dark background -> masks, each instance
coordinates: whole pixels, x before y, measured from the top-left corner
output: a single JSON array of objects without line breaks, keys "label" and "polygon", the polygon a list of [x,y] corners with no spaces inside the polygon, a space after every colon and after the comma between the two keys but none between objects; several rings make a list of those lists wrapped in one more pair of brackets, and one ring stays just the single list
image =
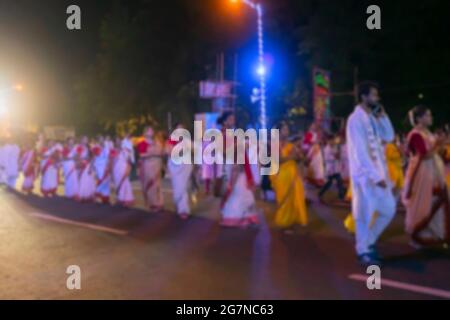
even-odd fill
[{"label": "dark background", "polygon": [[[232,5],[226,0],[137,0],[131,1],[95,0],[0,0],[0,86],[17,81],[23,82],[26,89],[17,108],[22,116],[30,118],[40,124],[69,124],[88,132],[114,128],[118,122],[144,115],[164,127],[168,111],[172,112],[176,121],[191,122],[193,113],[207,110],[208,103],[198,99],[197,82],[214,74],[216,54],[225,52],[227,67],[226,76],[233,77],[233,56],[238,55],[239,109],[241,121],[256,122],[258,108],[249,101],[250,89],[255,86],[256,38],[255,13],[244,6]],[[307,118],[311,116],[311,68],[315,65],[331,71],[333,92],[352,91],[355,66],[359,69],[359,78],[375,80],[381,84],[384,101],[397,127],[405,131],[406,112],[417,103],[425,103],[433,109],[438,126],[448,122],[450,93],[450,52],[448,15],[450,3],[446,1],[287,0],[265,0],[266,43],[270,61],[269,84],[269,118],[274,121],[287,116],[291,108],[303,107],[308,111]],[[66,8],[71,4],[78,4],[82,11],[82,31],[71,31],[66,28]],[[382,12],[382,30],[371,31],[366,28],[366,8],[372,4],[380,5]],[[347,116],[354,106],[352,96],[341,96],[333,98],[332,111],[337,116]]]}]

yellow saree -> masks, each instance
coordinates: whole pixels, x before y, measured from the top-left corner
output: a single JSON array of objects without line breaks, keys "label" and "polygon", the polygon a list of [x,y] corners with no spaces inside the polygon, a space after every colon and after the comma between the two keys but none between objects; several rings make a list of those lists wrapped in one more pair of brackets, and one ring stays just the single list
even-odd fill
[{"label": "yellow saree", "polygon": [[385,151],[389,176],[392,182],[395,189],[402,190],[404,183],[404,176],[403,171],[402,156],[397,146],[392,143],[386,145]]},{"label": "yellow saree", "polygon": [[[287,228],[297,224],[304,226],[307,225],[308,221],[306,206],[304,185],[298,170],[297,163],[292,159],[281,164],[278,174],[270,176],[273,189],[275,191],[278,208],[275,217],[275,223],[278,227]],[[293,151],[295,145],[288,143],[281,148],[281,158],[288,157]]]}]

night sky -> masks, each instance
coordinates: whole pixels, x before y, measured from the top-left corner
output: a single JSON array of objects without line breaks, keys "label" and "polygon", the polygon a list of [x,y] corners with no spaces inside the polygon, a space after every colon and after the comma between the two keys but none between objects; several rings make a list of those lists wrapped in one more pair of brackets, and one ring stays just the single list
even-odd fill
[{"label": "night sky", "polygon": [[[73,94],[74,79],[94,63],[101,48],[99,41],[99,30],[103,19],[113,6],[113,0],[43,0],[0,0],[0,86],[4,87],[11,83],[23,82],[27,90],[20,105],[40,123],[71,123],[66,114],[77,112]],[[398,124],[405,110],[418,101],[432,104],[448,118],[447,108],[450,89],[449,69],[450,61],[449,41],[445,37],[449,30],[446,17],[449,7],[448,1],[427,1],[426,5],[418,1],[401,1],[376,1],[383,9],[383,30],[377,35],[354,29],[358,33],[365,32],[376,53],[368,59],[364,54],[355,53],[354,62],[360,69],[361,77],[379,80],[385,87],[387,102],[403,106],[394,113]],[[131,16],[140,10],[145,2],[171,8],[160,12],[167,15],[159,18],[174,25],[181,24],[180,38],[188,36],[194,39],[186,51],[195,50],[212,52],[239,53],[241,60],[239,72],[244,83],[249,71],[242,67],[252,55],[255,47],[254,16],[251,11],[232,7],[224,0],[149,0],[145,1],[121,1],[122,5],[128,9]],[[309,81],[309,70],[315,54],[299,55],[299,43],[306,38],[301,29],[312,21],[312,15],[321,12],[314,21],[323,21],[323,29],[318,32],[318,43],[335,31],[333,25],[333,12],[327,14],[326,4],[339,1],[266,0],[267,48],[275,61],[273,77],[270,81],[272,98],[271,102],[280,110],[286,107],[278,102],[284,99],[283,92],[292,88],[298,80]],[[320,55],[316,58],[334,73],[334,91],[348,90],[351,78],[347,71],[352,69],[328,56]],[[82,10],[82,31],[70,31],[66,29],[66,7],[71,4],[78,4]],[[367,15],[363,12],[369,1],[353,1],[359,5],[348,7],[343,15],[363,29]],[[337,115],[345,115],[352,107],[352,98],[341,98],[334,102]],[[341,47],[349,46],[348,39],[343,38],[321,49],[331,55],[336,47],[336,58]],[[207,65],[215,65],[212,56],[206,54],[191,62],[193,66],[204,64],[199,70],[208,70]],[[192,81],[198,81],[207,76],[207,72],[194,71],[192,75]],[[377,56],[381,57],[379,66],[374,66]],[[424,96],[423,102],[418,98],[420,93]],[[417,19],[423,12],[423,19]]]}]

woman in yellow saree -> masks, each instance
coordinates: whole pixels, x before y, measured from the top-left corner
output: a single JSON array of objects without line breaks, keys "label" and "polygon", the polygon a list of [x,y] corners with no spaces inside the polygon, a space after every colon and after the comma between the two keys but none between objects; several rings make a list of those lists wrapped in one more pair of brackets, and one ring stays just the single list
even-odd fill
[{"label": "woman in yellow saree", "polygon": [[[396,143],[388,143],[385,148],[386,160],[390,179],[393,183],[396,195],[400,193],[403,187],[404,183],[403,162],[403,158],[402,153],[400,149]],[[398,142],[399,137],[397,137]]]},{"label": "woman in yellow saree", "polygon": [[280,165],[279,172],[275,175],[271,175],[271,183],[276,195],[278,207],[275,217],[275,225],[284,229],[288,229],[299,223],[302,226],[307,226],[308,220],[306,207],[305,192],[303,182],[298,169],[297,163],[300,159],[300,152],[293,144],[288,141],[289,135],[289,128],[287,123],[283,122],[277,127],[280,131]]}]

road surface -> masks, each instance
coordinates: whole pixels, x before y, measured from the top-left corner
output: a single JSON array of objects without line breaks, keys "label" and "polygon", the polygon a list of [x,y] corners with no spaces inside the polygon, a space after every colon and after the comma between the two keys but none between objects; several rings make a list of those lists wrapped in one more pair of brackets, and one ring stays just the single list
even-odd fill
[{"label": "road surface", "polygon": [[[369,290],[365,284],[366,271],[357,264],[353,251],[353,239],[343,228],[342,222],[349,209],[326,206],[315,202],[308,207],[312,223],[306,228],[300,228],[293,234],[286,234],[271,226],[275,205],[260,203],[264,220],[259,229],[237,230],[219,228],[219,200],[203,197],[195,208],[194,217],[188,221],[182,221],[177,218],[170,203],[170,190],[165,190],[167,212],[152,214],[142,209],[142,198],[138,199],[138,206],[132,209],[94,204],[80,204],[62,198],[44,199],[38,196],[26,196],[0,188],[0,299],[319,299],[441,299],[450,297],[450,252],[446,250],[417,252],[410,248],[402,226],[403,215],[399,214],[382,239],[380,247],[388,262],[381,270],[382,290]],[[76,265],[81,268],[81,290],[70,290],[66,288],[67,266]]]}]

